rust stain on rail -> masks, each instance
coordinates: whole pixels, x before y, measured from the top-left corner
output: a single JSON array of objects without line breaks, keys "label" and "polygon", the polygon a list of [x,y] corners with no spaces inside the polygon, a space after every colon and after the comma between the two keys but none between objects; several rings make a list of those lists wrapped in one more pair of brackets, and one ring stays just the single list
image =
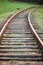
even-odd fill
[{"label": "rust stain on rail", "polygon": [[31,20],[30,22],[30,17],[31,13],[35,10],[33,9],[28,15],[28,19],[29,25],[34,36],[39,43],[40,48],[43,49],[43,42],[37,33],[32,25]]}]

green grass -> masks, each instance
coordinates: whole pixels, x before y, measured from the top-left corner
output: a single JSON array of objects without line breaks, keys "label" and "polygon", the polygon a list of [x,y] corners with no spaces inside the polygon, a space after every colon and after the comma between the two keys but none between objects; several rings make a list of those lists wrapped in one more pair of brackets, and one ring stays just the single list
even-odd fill
[{"label": "green grass", "polygon": [[[1,22],[5,19],[11,14],[13,14],[13,13],[26,8],[34,6],[36,4],[29,3],[17,2],[12,2],[5,0],[1,1],[3,0],[0,0],[0,22]],[[20,10],[17,9],[18,7],[19,9]]]},{"label": "green grass", "polygon": [[43,27],[43,7],[39,7],[41,8],[35,10],[34,13],[35,19],[38,24],[42,29]]}]

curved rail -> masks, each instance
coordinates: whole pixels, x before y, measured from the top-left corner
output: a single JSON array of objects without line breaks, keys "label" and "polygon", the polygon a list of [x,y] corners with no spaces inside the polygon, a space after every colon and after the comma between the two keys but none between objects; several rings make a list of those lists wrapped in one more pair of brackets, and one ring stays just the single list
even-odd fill
[{"label": "curved rail", "polygon": [[34,36],[37,40],[39,42],[39,46],[42,50],[43,48],[43,42],[37,33],[32,25],[31,21],[30,20],[30,16],[34,10],[30,11],[30,13],[28,15],[28,20],[30,28]]},{"label": "curved rail", "polygon": [[28,8],[20,11],[14,14],[7,20],[2,29],[0,32],[0,39],[1,39],[3,34],[7,27],[9,22],[17,15],[20,13],[29,9],[32,9],[32,11],[29,13],[28,18],[29,25],[31,29],[31,30],[35,37],[38,41],[40,44],[39,44],[41,49],[42,47],[43,49],[43,42],[42,41],[36,32],[32,25],[30,21],[30,16],[33,10],[33,9],[34,8],[36,7],[31,7],[32,8]]},{"label": "curved rail", "polygon": [[17,12],[14,14],[7,20],[2,29],[0,32],[0,39],[1,39],[4,32],[8,24],[14,17],[20,13],[29,9],[32,9],[36,7],[37,6],[33,7],[21,10],[22,11]]},{"label": "curved rail", "polygon": [[[4,60],[5,61],[7,60],[7,61],[9,60],[12,61],[12,60],[19,60],[19,61],[24,61],[25,60],[25,61],[43,61],[43,55],[42,55],[42,52],[41,52],[42,50],[39,49],[37,44],[36,44],[36,42],[35,42],[36,40],[33,38],[32,33],[31,33],[29,25],[28,25],[28,19],[27,18],[28,17],[27,14],[28,14],[28,12],[30,13],[30,10],[33,10],[34,8],[32,7],[32,8],[28,8],[28,10],[27,9],[23,10],[15,14],[13,14],[13,16],[12,16],[6,22],[1,31],[1,29],[0,38],[1,40],[0,40],[0,60]],[[19,36],[19,35],[21,35]],[[11,22],[11,23],[10,23]],[[13,23],[12,23],[13,22]],[[2,38],[2,39],[1,38]],[[39,52],[40,51],[40,52]],[[37,53],[38,52],[38,53]],[[31,63],[31,62],[30,63]]]}]

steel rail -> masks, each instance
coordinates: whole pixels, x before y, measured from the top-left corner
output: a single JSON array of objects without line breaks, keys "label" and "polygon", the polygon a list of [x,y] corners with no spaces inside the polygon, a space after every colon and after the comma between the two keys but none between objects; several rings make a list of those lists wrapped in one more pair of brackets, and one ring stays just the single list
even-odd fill
[{"label": "steel rail", "polygon": [[[2,43],[0,44],[0,61],[2,60],[2,61],[8,61],[8,60],[19,60],[20,61],[21,60],[21,61],[24,61],[25,60],[25,61],[43,61],[43,56],[41,51],[39,52],[39,49],[38,46],[35,41],[36,41],[35,38],[33,38],[33,35],[31,35],[30,27],[29,27],[30,25],[28,25],[28,19],[27,18],[29,17],[27,15],[28,12],[27,11],[29,11],[29,14],[31,10],[34,10],[34,7],[31,7],[31,8],[27,8],[28,9],[23,10],[12,15],[5,23],[1,31],[1,33],[0,33],[0,42]],[[16,33],[16,30],[18,30],[20,35],[21,34],[21,38],[20,39],[18,34],[18,38],[15,38],[15,36],[17,36],[18,32],[17,33],[16,35],[14,35],[14,38],[13,38],[12,34],[15,34]],[[17,23],[18,20],[19,25],[23,25],[23,27],[20,26],[17,26],[17,29],[16,29],[16,26],[15,26],[15,21]],[[25,37],[23,38],[22,34],[27,33],[27,32],[29,33],[29,36],[26,36],[26,34],[24,35]],[[27,16],[26,19],[25,18],[18,18],[18,17],[23,16],[23,17]],[[11,35],[12,38],[9,38],[9,36]],[[22,34],[21,34],[22,29],[23,29],[23,31]],[[22,29],[19,29],[19,27],[22,28]],[[8,38],[7,38],[7,34],[8,34]],[[14,27],[12,28],[13,25]],[[20,22],[22,22],[21,24]],[[24,25],[25,23],[26,25]],[[10,35],[9,33],[11,33]],[[23,20],[21,21],[21,20]],[[23,22],[23,21],[25,21]],[[24,23],[24,22],[26,22]],[[18,25],[16,24],[16,25]],[[9,26],[11,26],[9,27]],[[10,32],[10,31],[12,31]],[[6,34],[6,33],[8,33]],[[5,36],[3,37],[3,36]],[[1,40],[3,40],[1,41]],[[15,45],[15,44],[17,44]],[[37,7],[36,8],[37,8]],[[26,13],[26,14],[25,14]],[[17,18],[17,19],[16,18]],[[16,20],[15,19],[16,19]],[[13,22],[13,23],[12,23]],[[10,23],[11,23],[11,24]],[[25,26],[26,26],[26,27]],[[8,27],[8,28],[7,28]],[[24,28],[24,29],[23,28]],[[20,31],[21,30],[21,31]],[[24,31],[25,30],[25,31]],[[15,32],[14,32],[15,31]],[[32,36],[32,37],[31,36]],[[35,45],[34,44],[35,44]],[[38,52],[38,53],[37,52]],[[35,54],[34,54],[35,53]]]},{"label": "steel rail", "polygon": [[29,9],[31,9],[33,10],[29,12],[28,19],[29,25],[33,34],[34,34],[34,37],[37,38],[37,39],[40,44],[39,44],[41,49],[42,47],[43,49],[43,42],[42,41],[36,32],[32,25],[30,20],[30,16],[32,12],[34,9],[32,9],[37,7],[30,7],[32,8],[28,8],[20,11],[14,14],[7,20],[2,29],[0,32],[0,38],[1,40],[2,36],[6,29],[9,23],[14,17],[20,13],[25,11]]},{"label": "steel rail", "polygon": [[32,33],[38,42],[39,43],[39,47],[43,50],[43,42],[36,31],[35,30],[31,22],[31,17],[30,17],[32,13],[35,9],[34,9],[31,11],[30,12],[28,15],[28,22]]}]

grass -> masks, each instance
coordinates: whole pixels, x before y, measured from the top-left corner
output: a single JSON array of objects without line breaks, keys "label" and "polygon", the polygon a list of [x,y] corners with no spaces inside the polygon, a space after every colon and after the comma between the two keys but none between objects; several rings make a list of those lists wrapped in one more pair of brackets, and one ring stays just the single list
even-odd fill
[{"label": "grass", "polygon": [[[13,13],[23,9],[28,8],[34,6],[36,5],[31,3],[18,2],[14,1],[16,2],[11,2],[7,0],[2,0],[4,1],[0,0],[0,22],[4,22],[2,21],[5,20],[9,15],[13,14]],[[39,25],[40,26],[43,28],[43,7],[42,7],[38,9],[34,12],[35,19],[38,20],[36,21]]]},{"label": "grass", "polygon": [[34,13],[35,19],[38,24],[42,29],[43,27],[43,7],[39,7],[41,8],[35,10]]},{"label": "grass", "polygon": [[29,3],[17,2],[11,2],[7,0],[2,0],[4,1],[0,0],[0,22],[4,22],[2,21],[7,18],[10,14],[14,14],[13,13],[18,11],[19,10],[20,10],[30,7],[34,6],[36,4]]}]

